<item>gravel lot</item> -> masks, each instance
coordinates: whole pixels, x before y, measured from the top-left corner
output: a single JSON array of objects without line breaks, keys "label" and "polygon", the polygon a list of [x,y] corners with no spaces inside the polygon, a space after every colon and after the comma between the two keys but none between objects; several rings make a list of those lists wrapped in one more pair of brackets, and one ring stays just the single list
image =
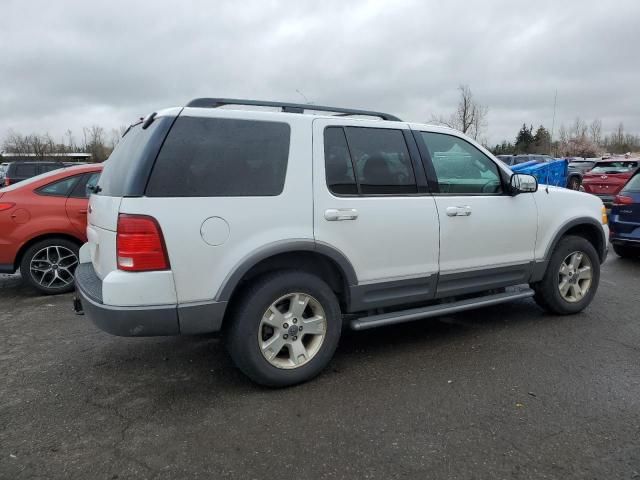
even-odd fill
[{"label": "gravel lot", "polygon": [[568,318],[545,315],[530,300],[442,318],[344,336],[331,367],[313,382],[285,390],[268,390],[253,385],[235,370],[217,337],[192,337],[133,339],[111,337],[71,312],[71,296],[39,297],[21,285],[19,277],[0,277],[0,479],[48,478],[114,479],[137,478],[307,478],[448,478],[578,478],[625,479],[640,478],[640,261],[621,260],[612,254],[604,267],[599,293],[588,311]]}]

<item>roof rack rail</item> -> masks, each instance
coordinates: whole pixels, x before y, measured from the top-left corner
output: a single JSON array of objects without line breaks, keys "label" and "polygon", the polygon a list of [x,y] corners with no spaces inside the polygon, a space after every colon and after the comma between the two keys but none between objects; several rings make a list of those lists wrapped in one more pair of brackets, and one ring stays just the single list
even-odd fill
[{"label": "roof rack rail", "polygon": [[198,108],[216,108],[227,105],[236,105],[255,106],[280,108],[282,112],[293,113],[303,113],[307,110],[314,111],[333,112],[344,116],[357,115],[378,117],[384,120],[393,121],[402,121],[397,117],[387,113],[372,111],[315,105],[253,100],[214,98],[197,98],[189,102],[186,106]]}]

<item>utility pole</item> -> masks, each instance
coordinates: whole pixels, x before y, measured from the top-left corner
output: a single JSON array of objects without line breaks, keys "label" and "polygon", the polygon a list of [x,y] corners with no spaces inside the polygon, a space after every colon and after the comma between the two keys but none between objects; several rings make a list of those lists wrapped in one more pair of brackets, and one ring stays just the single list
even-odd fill
[{"label": "utility pole", "polygon": [[[555,123],[556,112],[557,100],[557,89],[555,90],[554,101],[553,113],[552,122],[552,127],[550,136],[550,140],[551,144],[549,149],[551,152],[551,147],[553,144],[553,139]],[[555,153],[554,151],[554,157],[556,152]]]}]

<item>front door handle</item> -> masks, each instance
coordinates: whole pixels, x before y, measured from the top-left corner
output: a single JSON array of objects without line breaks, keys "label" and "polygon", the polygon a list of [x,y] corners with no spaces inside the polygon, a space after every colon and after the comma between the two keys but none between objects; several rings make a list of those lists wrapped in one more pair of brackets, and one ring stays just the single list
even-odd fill
[{"label": "front door handle", "polygon": [[454,207],[448,207],[446,208],[446,212],[447,216],[453,217],[458,216],[470,216],[472,212],[471,207],[469,206],[456,206]]},{"label": "front door handle", "polygon": [[356,209],[348,208],[343,209],[328,209],[324,212],[324,216],[327,221],[335,221],[354,220],[358,218],[358,213]]}]

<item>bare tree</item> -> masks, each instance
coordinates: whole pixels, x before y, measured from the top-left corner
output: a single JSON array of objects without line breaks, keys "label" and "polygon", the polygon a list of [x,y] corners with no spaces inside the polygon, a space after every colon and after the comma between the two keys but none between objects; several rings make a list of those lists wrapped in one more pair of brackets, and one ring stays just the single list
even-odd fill
[{"label": "bare tree", "polygon": [[456,129],[471,136],[475,139],[479,138],[482,131],[487,125],[486,118],[489,108],[476,102],[468,85],[460,85],[458,89],[460,93],[460,97],[456,111],[448,117],[440,116],[434,116],[431,121]]},{"label": "bare tree", "polygon": [[587,135],[588,128],[586,123],[579,117],[576,118],[572,127],[571,134],[571,138],[581,139],[585,138]]},{"label": "bare tree", "polygon": [[589,127],[591,140],[598,147],[602,142],[602,122],[598,119],[594,119]]}]

